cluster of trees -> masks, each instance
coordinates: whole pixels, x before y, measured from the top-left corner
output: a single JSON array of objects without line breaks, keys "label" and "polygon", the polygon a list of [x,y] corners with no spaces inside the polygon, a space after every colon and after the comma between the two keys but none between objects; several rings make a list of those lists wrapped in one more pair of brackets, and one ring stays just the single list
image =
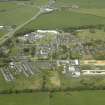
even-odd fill
[{"label": "cluster of trees", "polygon": [[64,86],[64,85],[58,88],[59,87],[55,88],[51,87],[53,88],[49,87],[51,88],[46,87],[46,80],[47,82],[46,77],[47,76],[43,75],[43,79],[42,88],[36,89],[22,89],[24,90],[20,89],[22,90],[14,89],[10,89],[12,88],[5,90],[0,90],[0,94],[10,94],[15,93],[16,94],[23,93],[27,93],[40,92],[38,91],[45,92],[49,92],[49,96],[52,97],[52,93],[51,95],[50,92],[53,93],[53,92],[57,92],[64,91],[64,92],[71,91],[76,91],[91,90],[105,90],[105,84],[101,82],[104,80],[104,77],[90,77],[84,78],[84,77],[80,79],[79,77],[78,85],[76,85],[72,86],[74,85],[70,86],[72,85]]},{"label": "cluster of trees", "polygon": [[93,31],[95,29],[100,29],[104,28],[105,30],[105,25],[101,24],[97,24],[99,25],[90,25],[78,26],[72,27],[62,28],[61,30],[65,31],[63,32],[68,32],[75,33],[76,30],[85,29],[89,29]]}]

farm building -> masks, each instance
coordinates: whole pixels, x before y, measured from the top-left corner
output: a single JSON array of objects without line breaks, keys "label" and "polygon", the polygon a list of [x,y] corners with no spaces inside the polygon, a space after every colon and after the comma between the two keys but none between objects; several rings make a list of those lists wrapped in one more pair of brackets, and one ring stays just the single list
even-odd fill
[{"label": "farm building", "polygon": [[58,34],[59,32],[55,30],[37,30],[37,33],[42,33],[43,34],[47,33]]}]

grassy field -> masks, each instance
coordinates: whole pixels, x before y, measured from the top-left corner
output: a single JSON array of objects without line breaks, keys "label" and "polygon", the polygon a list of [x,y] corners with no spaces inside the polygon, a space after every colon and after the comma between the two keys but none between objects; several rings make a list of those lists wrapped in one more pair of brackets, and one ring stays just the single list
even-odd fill
[{"label": "grassy field", "polygon": [[9,2],[0,2],[0,25],[18,25],[23,23],[29,19],[36,14],[36,12],[40,9],[38,8],[42,5],[44,5],[49,1],[47,0],[36,0],[32,1],[17,1],[13,2],[15,1]]},{"label": "grassy field", "polygon": [[[100,16],[101,17],[105,17],[105,8],[100,9],[94,8],[87,8],[89,9],[84,8],[81,8],[77,9],[71,9],[71,11],[78,12],[78,13],[82,13],[90,15]],[[70,10],[70,9],[69,8],[69,10]]]},{"label": "grassy field", "polygon": [[105,93],[104,91],[82,91],[80,92],[66,92],[68,93],[63,92],[59,93],[58,91],[58,93],[54,93],[52,96],[51,100],[50,101],[51,104],[49,105],[98,105],[102,104],[100,105],[105,105],[105,99],[104,101]]},{"label": "grassy field", "polygon": [[105,1],[103,0],[98,1],[100,0],[56,0],[56,4],[57,2],[58,4],[63,6],[70,5],[78,5],[79,7],[90,8],[104,8],[105,6]]},{"label": "grassy field", "polygon": [[37,74],[35,74],[35,75],[28,78],[24,75],[22,74],[14,76],[15,80],[10,82],[5,81],[4,78],[0,72],[0,91],[5,90],[17,90],[32,89],[41,89],[42,85],[42,76]]},{"label": "grassy field", "polygon": [[0,95],[0,105],[49,105],[49,100],[48,93],[40,92],[36,93],[30,93],[26,94],[28,93],[24,94],[26,93],[22,94],[19,94],[15,95],[17,94],[5,95]]},{"label": "grassy field", "polygon": [[79,91],[81,92],[77,91],[73,91],[75,92],[55,92],[51,94],[51,97],[48,96],[50,95],[46,92],[47,93],[43,92],[30,93],[18,94],[4,95],[0,95],[0,105],[98,105],[102,104],[100,105],[105,105],[105,101],[104,99],[105,95],[105,91]]},{"label": "grassy field", "polygon": [[36,8],[36,5],[30,5],[27,3],[26,3],[23,5],[21,5],[21,2],[0,2],[0,25],[8,25],[9,26],[14,25],[18,25],[23,23],[27,20],[29,19],[34,15],[35,15],[38,10],[38,8]]},{"label": "grassy field", "polygon": [[70,27],[80,26],[87,25],[94,25],[101,24],[105,24],[105,18],[103,17],[96,16],[92,15],[85,14],[83,13],[79,13],[66,10],[61,10],[63,11],[57,11],[47,14],[41,15],[37,20],[33,21],[25,27],[23,28],[30,29],[34,28],[38,29],[37,28],[41,29],[39,28],[46,29],[58,29]]}]

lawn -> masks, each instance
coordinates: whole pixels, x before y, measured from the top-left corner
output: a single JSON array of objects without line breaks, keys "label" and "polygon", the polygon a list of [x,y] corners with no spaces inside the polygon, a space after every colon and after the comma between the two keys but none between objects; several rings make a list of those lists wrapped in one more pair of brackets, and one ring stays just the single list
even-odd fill
[{"label": "lawn", "polygon": [[50,95],[50,98],[49,95],[47,92],[43,92],[29,93],[14,94],[8,95],[0,95],[0,105],[98,105],[102,104],[100,105],[105,105],[105,98],[104,100],[105,95],[105,91],[96,91],[92,90],[94,91],[79,91],[69,92],[71,91],[67,92],[55,92]]},{"label": "lawn", "polygon": [[23,28],[28,29],[36,29],[34,28],[38,29],[36,28],[41,29],[39,28],[44,29],[60,29],[64,28],[73,27],[87,25],[94,25],[101,24],[105,24],[105,18],[103,17],[96,16],[92,15],[85,14],[83,13],[79,13],[66,10],[63,10],[59,11],[55,11],[51,13],[47,14],[44,14],[39,17],[39,18],[34,21],[33,21]]},{"label": "lawn", "polygon": [[49,105],[49,99],[47,91],[46,93],[42,92],[37,92],[39,93],[35,92],[37,93],[27,93],[29,94],[26,93],[22,94],[18,94],[4,95],[0,95],[0,105]]}]

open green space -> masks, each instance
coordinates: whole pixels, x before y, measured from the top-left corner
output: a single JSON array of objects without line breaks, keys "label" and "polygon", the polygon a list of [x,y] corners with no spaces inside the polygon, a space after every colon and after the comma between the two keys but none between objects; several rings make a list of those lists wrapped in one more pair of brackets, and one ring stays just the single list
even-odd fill
[{"label": "open green space", "polygon": [[103,17],[105,17],[105,8],[100,9],[94,8],[87,8],[89,9],[83,8],[75,9],[71,9],[67,8],[71,11],[75,11],[75,12],[87,14],[92,15]]},{"label": "open green space", "polygon": [[29,19],[36,14],[40,7],[41,6],[47,4],[48,0],[32,0],[26,1],[22,0],[24,1],[18,1],[4,2],[0,2],[0,25],[7,25],[9,26],[14,25],[18,25],[23,23]]},{"label": "open green space", "polygon": [[72,5],[78,5],[79,7],[90,8],[104,8],[105,6],[105,1],[103,0],[98,1],[100,0],[56,0],[56,4],[57,2],[58,4],[63,6]]},{"label": "open green space", "polygon": [[71,27],[81,26],[90,25],[105,24],[105,18],[103,17],[96,16],[92,15],[85,14],[83,13],[79,13],[66,10],[63,10],[59,11],[55,11],[51,13],[47,14],[44,14],[39,17],[39,18],[34,21],[30,22],[27,26],[24,27],[24,29],[36,29],[34,28],[39,29],[61,29]]},{"label": "open green space", "polygon": [[8,91],[12,90],[11,91],[17,90],[21,90],[20,91],[25,89],[29,89],[38,90],[39,88],[39,91],[42,87],[42,85],[43,79],[42,81],[42,76],[38,74],[33,75],[35,76],[30,76],[28,79],[24,74],[14,75],[14,81],[11,82],[5,81],[3,76],[0,72],[0,92],[3,92],[4,90]]},{"label": "open green space", "polygon": [[98,40],[105,41],[104,38],[105,40],[105,34],[104,30],[102,30],[92,29],[95,31],[93,33],[91,32],[87,29],[88,30],[81,30],[80,33],[79,31],[77,35],[79,38],[80,39],[83,41],[85,41]]},{"label": "open green space", "polygon": [[73,92],[69,91],[67,92],[58,92],[50,93],[50,97],[49,94],[46,92],[42,92],[28,93],[16,94],[4,95],[0,95],[0,104],[3,105],[98,105],[102,104],[100,105],[105,105],[105,101],[104,99],[105,95],[105,91],[75,91]]},{"label": "open green space", "polygon": [[105,105],[105,99],[104,101],[105,93],[104,91],[81,91],[79,92],[59,92],[52,94],[52,97],[50,101],[51,104],[49,105],[101,105],[99,104],[104,105]]},{"label": "open green space", "polygon": [[46,93],[44,92],[37,92],[39,93],[35,92],[37,93],[31,93],[17,94],[4,95],[0,95],[0,105],[49,105],[49,99],[47,91]]},{"label": "open green space", "polygon": [[38,8],[36,8],[36,5],[32,5],[27,3],[28,2],[0,2],[0,25],[8,25],[9,26],[22,24],[23,23],[29,19],[33,16],[35,15],[38,10]]}]

